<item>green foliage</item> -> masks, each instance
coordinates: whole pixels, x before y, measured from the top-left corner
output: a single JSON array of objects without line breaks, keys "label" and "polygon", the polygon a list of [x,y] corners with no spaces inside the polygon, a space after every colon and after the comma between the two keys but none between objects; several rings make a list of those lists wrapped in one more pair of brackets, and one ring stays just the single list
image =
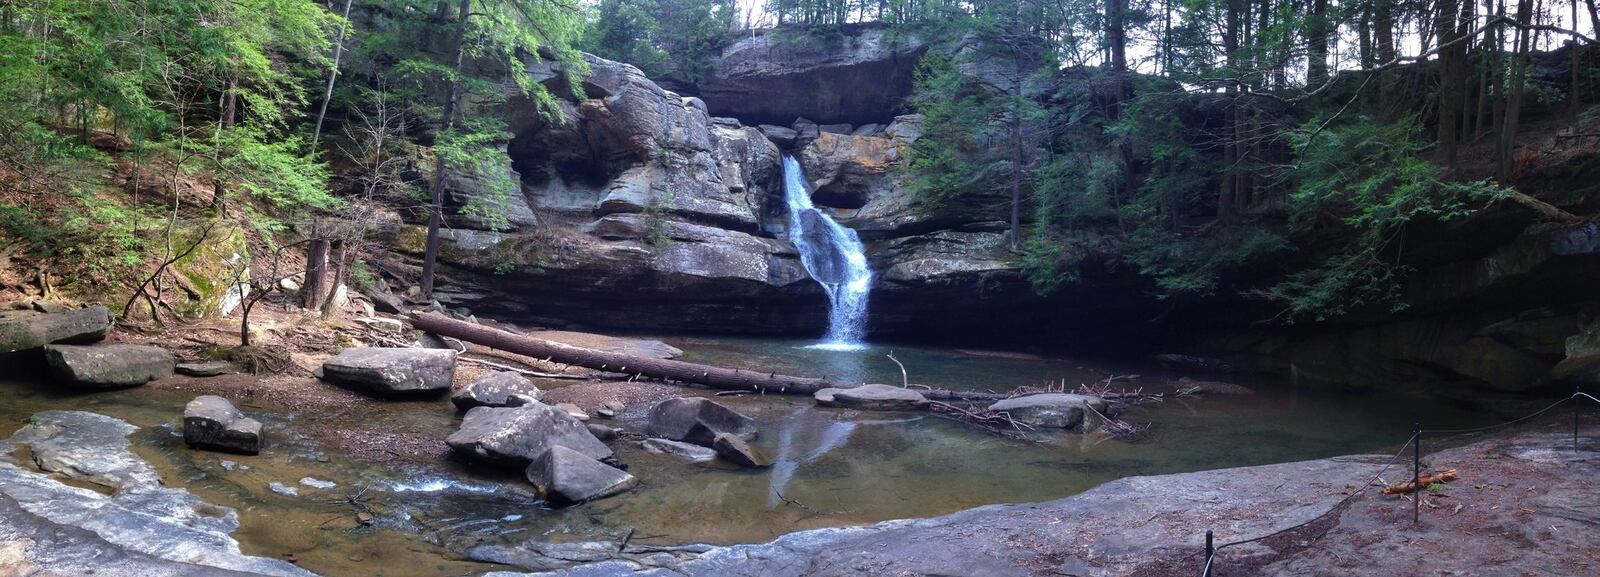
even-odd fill
[{"label": "green foliage", "polygon": [[728,30],[733,16],[730,4],[712,0],[602,0],[588,22],[582,42],[583,49],[602,57],[635,65],[651,78],[670,78],[693,85],[701,79],[720,50],[729,40]]},{"label": "green foliage", "polygon": [[1409,268],[1401,264],[1391,248],[1409,223],[1425,220],[1443,222],[1465,217],[1491,201],[1503,198],[1506,192],[1488,181],[1461,182],[1444,177],[1442,169],[1416,156],[1423,147],[1421,123],[1412,117],[1390,124],[1364,118],[1329,128],[1320,128],[1320,120],[1311,123],[1294,138],[1301,185],[1289,196],[1291,225],[1302,229],[1317,225],[1334,227],[1345,239],[1344,246],[1316,266],[1293,274],[1270,290],[1271,295],[1287,303],[1288,319],[1314,318],[1320,320],[1346,313],[1352,307],[1376,304],[1399,310],[1405,307],[1401,292]]}]

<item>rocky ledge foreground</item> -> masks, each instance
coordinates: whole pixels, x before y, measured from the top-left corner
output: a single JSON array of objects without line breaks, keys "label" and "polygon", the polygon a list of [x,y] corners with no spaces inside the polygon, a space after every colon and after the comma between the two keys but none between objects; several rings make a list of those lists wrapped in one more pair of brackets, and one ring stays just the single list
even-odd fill
[{"label": "rocky ledge foreground", "polygon": [[[1357,456],[1184,474],[1120,479],[1076,496],[1038,504],[989,506],[931,519],[892,521],[869,526],[797,532],[766,544],[662,549],[631,546],[617,559],[551,573],[490,573],[491,577],[712,575],[717,576],[943,575],[1197,575],[1204,531],[1213,529],[1221,542],[1285,533],[1223,552],[1218,563],[1230,575],[1443,575],[1600,574],[1600,498],[1596,498],[1596,442],[1587,438],[1576,452],[1566,434],[1526,433],[1481,441],[1429,455],[1428,468],[1460,470],[1461,479],[1428,496],[1420,525],[1412,525],[1410,501],[1381,495],[1365,482],[1381,472],[1389,482],[1407,478],[1406,462],[1382,471],[1388,456]],[[168,575],[309,576],[308,572],[280,561],[244,556],[229,534],[237,527],[233,510],[203,502],[180,489],[160,487],[155,470],[129,450],[127,436],[136,428],[119,420],[91,413],[50,411],[39,414],[0,447],[0,575],[51,575],[158,576]],[[1346,495],[1361,494],[1341,507]]]}]

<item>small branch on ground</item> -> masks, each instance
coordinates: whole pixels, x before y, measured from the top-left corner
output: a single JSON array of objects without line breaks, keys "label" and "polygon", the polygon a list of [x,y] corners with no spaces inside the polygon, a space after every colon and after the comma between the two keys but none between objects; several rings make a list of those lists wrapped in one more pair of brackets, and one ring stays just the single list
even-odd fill
[{"label": "small branch on ground", "polygon": [[906,368],[894,355],[893,351],[890,351],[886,356],[899,367],[902,374],[902,388],[909,388],[908,375]]}]

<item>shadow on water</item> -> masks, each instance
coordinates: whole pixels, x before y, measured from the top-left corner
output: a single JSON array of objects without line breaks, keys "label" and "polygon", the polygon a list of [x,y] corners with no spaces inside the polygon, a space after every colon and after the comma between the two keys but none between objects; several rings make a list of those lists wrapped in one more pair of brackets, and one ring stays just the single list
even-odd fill
[{"label": "shadow on water", "polygon": [[[303,567],[331,576],[381,575],[422,577],[473,573],[494,567],[465,560],[461,553],[480,545],[549,542],[619,541],[632,530],[635,544],[757,543],[794,530],[938,515],[985,504],[1047,500],[1077,493],[1121,477],[1270,463],[1390,449],[1404,441],[1414,420],[1447,425],[1482,424],[1483,414],[1396,394],[1337,395],[1263,386],[1257,395],[1189,398],[1130,408],[1124,418],[1152,426],[1146,437],[1130,443],[1097,435],[1057,435],[1036,443],[1000,438],[927,414],[864,413],[815,407],[808,398],[751,395],[718,399],[755,418],[762,433],[754,445],[777,460],[773,468],[746,472],[718,462],[696,463],[644,452],[628,442],[613,445],[642,484],[628,494],[564,510],[545,510],[519,475],[468,467],[452,460],[376,462],[349,458],[299,432],[313,425],[408,431],[443,439],[459,420],[447,401],[362,403],[334,414],[297,414],[246,402],[240,407],[266,423],[270,444],[262,456],[246,457],[187,450],[178,431],[187,394],[137,389],[86,395],[53,395],[47,387],[0,381],[0,430],[16,430],[35,410],[84,409],[120,417],[144,428],[132,439],[138,452],[157,466],[168,485],[185,487],[212,503],[238,508],[243,526],[236,534],[247,553],[294,559]],[[912,381],[938,387],[1005,390],[1024,384],[1094,382],[1111,373],[1144,372],[1140,385],[1151,391],[1170,390],[1170,375],[1151,367],[1112,367],[1063,359],[1004,358],[937,349],[898,346],[893,353],[907,366]],[[801,341],[693,337],[664,339],[686,351],[686,360],[872,382],[899,383],[900,373],[881,345],[858,351],[818,351]],[[642,432],[645,411],[630,408],[614,425]],[[555,381],[541,387],[585,386]],[[273,483],[297,495],[272,491]]]}]

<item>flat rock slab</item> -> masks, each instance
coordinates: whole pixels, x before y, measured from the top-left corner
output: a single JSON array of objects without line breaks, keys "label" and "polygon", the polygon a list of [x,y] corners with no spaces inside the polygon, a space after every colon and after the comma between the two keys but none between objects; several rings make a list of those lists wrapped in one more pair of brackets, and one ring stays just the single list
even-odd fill
[{"label": "flat rock slab", "polygon": [[467,412],[458,431],[447,437],[446,442],[453,450],[480,461],[506,466],[525,467],[541,456],[552,446],[563,446],[596,460],[607,458],[612,455],[611,449],[593,435],[585,425],[563,410],[540,403],[515,407],[477,407]]},{"label": "flat rock slab", "polygon": [[36,349],[52,343],[89,343],[103,340],[109,333],[112,327],[112,318],[108,309],[102,305],[78,310],[38,315],[20,315],[0,320],[0,354]]},{"label": "flat rock slab", "polygon": [[640,442],[641,448],[650,453],[671,455],[687,459],[691,461],[706,461],[714,459],[717,455],[716,451],[710,448],[683,442],[657,438],[650,438]]},{"label": "flat rock slab", "polygon": [[826,388],[815,393],[814,398],[819,405],[825,406],[877,411],[900,411],[919,410],[927,407],[930,402],[920,393],[911,389],[880,384],[869,384],[851,388]]},{"label": "flat rock slab", "polygon": [[529,334],[533,337],[579,347],[630,356],[663,359],[671,359],[682,355],[683,351],[658,340],[617,337],[569,331],[539,331]]},{"label": "flat rock slab", "polygon": [[580,452],[557,445],[552,447],[525,469],[526,478],[537,487],[544,498],[554,504],[565,506],[582,503],[619,494],[637,485],[637,479],[627,473],[598,461]]},{"label": "flat rock slab", "polygon": [[706,398],[694,397],[685,397],[661,401],[649,410],[649,430],[652,435],[709,447],[718,433],[727,433],[746,438],[753,438],[757,430],[754,420],[726,406]]},{"label": "flat rock slab", "polygon": [[1086,420],[1085,406],[1093,407],[1097,411],[1104,412],[1108,405],[1107,401],[1095,396],[1060,393],[1047,393],[1006,399],[997,402],[987,407],[992,411],[1007,413],[1013,419],[1022,423],[1039,427],[1079,429],[1083,427]]},{"label": "flat rock slab", "polygon": [[348,348],[324,363],[322,367],[324,379],[357,387],[379,395],[398,395],[435,393],[449,390],[453,379],[457,352],[453,350],[407,348]]},{"label": "flat rock slab", "polygon": [[175,369],[178,374],[195,377],[213,377],[236,372],[235,366],[231,363],[226,361],[204,361],[206,362],[182,363],[177,363]]},{"label": "flat rock slab", "polygon": [[538,401],[544,394],[536,385],[520,374],[510,371],[500,371],[473,382],[452,394],[451,401],[458,409],[463,411],[480,406],[497,407],[518,406],[525,404],[527,397]]},{"label": "flat rock slab", "polygon": [[185,441],[190,447],[247,454],[259,454],[263,443],[261,422],[243,415],[229,400],[218,396],[207,395],[196,398],[185,406],[183,432]]},{"label": "flat rock slab", "polygon": [[78,386],[90,388],[117,388],[138,386],[173,374],[175,362],[172,353],[159,347],[127,344],[70,345],[52,344],[43,347],[46,362],[55,378]]},{"label": "flat rock slab", "polygon": [[[10,440],[0,441],[0,575],[19,568],[22,575],[125,577],[171,576],[176,577],[316,577],[310,572],[283,561],[244,555],[230,534],[239,527],[235,510],[205,503],[186,491],[162,486],[155,468],[131,451],[126,437],[138,428],[113,417],[78,411],[46,411],[35,414]],[[100,491],[62,483],[56,476],[105,487]],[[13,459],[30,451],[34,462],[24,466]],[[25,444],[31,451],[16,450]]]}]

